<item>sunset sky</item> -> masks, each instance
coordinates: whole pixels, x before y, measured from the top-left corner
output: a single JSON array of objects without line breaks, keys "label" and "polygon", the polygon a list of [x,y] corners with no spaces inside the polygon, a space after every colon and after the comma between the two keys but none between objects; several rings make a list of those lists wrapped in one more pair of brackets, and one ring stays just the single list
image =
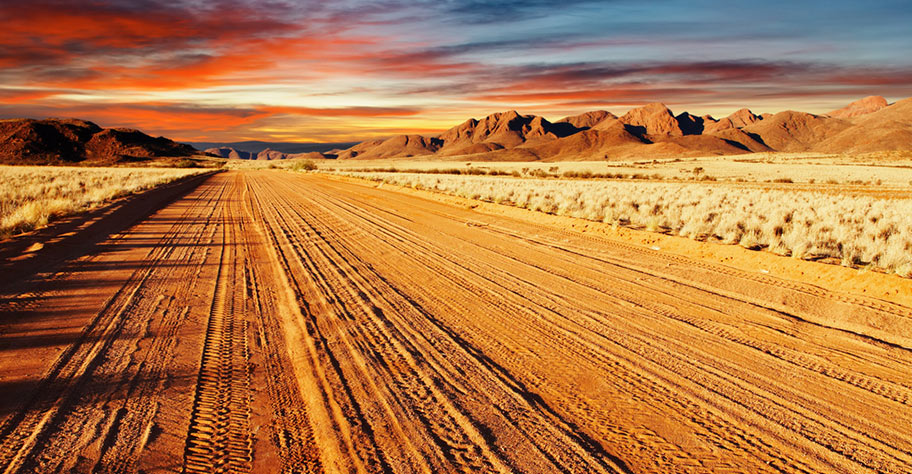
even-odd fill
[{"label": "sunset sky", "polygon": [[626,1],[381,1],[122,1],[1,1],[0,9],[0,118],[66,116],[90,119],[104,126],[127,126],[189,142],[250,140],[318,142],[352,141],[404,132],[425,133],[445,129],[466,119],[511,109],[555,119],[597,108],[619,113],[646,102],[663,101],[676,111],[724,116],[745,105],[758,113],[793,109],[822,113],[867,95],[883,95],[890,101],[912,96],[912,12],[908,0],[878,2],[777,0],[759,2],[686,0]]}]

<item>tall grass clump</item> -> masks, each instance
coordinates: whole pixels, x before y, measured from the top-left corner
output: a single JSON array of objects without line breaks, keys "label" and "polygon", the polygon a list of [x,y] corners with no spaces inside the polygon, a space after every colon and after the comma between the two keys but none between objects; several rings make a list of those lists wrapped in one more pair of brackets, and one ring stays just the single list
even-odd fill
[{"label": "tall grass clump", "polygon": [[799,190],[765,190],[693,183],[594,181],[576,181],[499,177],[394,173],[346,173],[352,176],[519,207],[542,212],[628,226],[701,240],[737,245],[752,249],[764,249],[777,254],[812,260],[825,260],[851,267],[870,267],[912,278],[912,200],[826,194]]},{"label": "tall grass clump", "polygon": [[303,171],[313,171],[318,169],[318,167],[314,161],[309,159],[303,160],[294,160],[290,167],[291,170],[300,172]]},{"label": "tall grass clump", "polygon": [[44,226],[53,218],[79,212],[93,207],[113,198],[154,187],[190,175],[206,171],[198,169],[124,168],[89,168],[37,166],[0,166],[0,239]]}]

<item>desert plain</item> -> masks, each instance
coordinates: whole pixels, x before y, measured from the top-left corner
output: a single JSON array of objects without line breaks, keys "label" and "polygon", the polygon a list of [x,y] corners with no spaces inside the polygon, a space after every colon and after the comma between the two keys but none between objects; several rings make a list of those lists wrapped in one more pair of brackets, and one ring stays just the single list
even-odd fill
[{"label": "desert plain", "polygon": [[0,474],[216,473],[437,474],[908,474],[912,473],[912,96],[912,11],[909,0],[724,2],[600,0],[403,1],[233,0],[0,0]]},{"label": "desert plain", "polygon": [[[608,170],[606,163],[452,164],[457,168],[503,169],[508,174],[454,176],[417,160],[382,165],[386,171],[367,172],[376,162],[322,160],[308,172],[292,163],[229,162],[221,172],[196,173],[50,223],[1,243],[3,283],[0,287],[0,461],[7,472],[904,472],[912,463],[911,280],[877,268],[691,238],[636,223],[593,219],[392,181],[389,177],[497,179],[576,186],[725,186],[758,190],[789,202],[795,192],[842,198],[867,198],[903,205],[909,200],[908,165],[870,166],[823,157],[764,155],[741,161],[724,158],[611,164],[612,172],[643,173],[645,177],[582,178],[562,173]],[[716,179],[694,178],[694,166]]]}]

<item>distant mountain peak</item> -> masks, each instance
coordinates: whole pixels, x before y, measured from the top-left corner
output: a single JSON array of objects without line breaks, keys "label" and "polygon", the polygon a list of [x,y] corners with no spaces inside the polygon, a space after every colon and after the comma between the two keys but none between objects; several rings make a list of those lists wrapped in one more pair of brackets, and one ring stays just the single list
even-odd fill
[{"label": "distant mountain peak", "polygon": [[[603,110],[596,110],[550,122],[542,116],[521,114],[514,110],[493,113],[479,120],[470,119],[435,136],[366,141],[341,153],[339,158],[395,158],[419,156],[423,159],[462,156],[470,160],[568,160],[637,157],[700,156],[775,151],[795,152],[845,149],[861,152],[912,148],[912,105],[912,98],[886,107],[885,99],[874,96],[852,103],[852,111],[866,111],[860,119],[850,120],[795,111],[758,115],[746,107],[718,120],[709,115],[697,116],[685,111],[676,115],[662,102],[653,102],[631,109],[620,117]],[[883,137],[876,140],[865,136]]]},{"label": "distant mountain peak", "polygon": [[869,96],[862,99],[852,102],[845,107],[830,112],[826,114],[831,117],[847,119],[869,114],[880,110],[888,106],[888,103],[884,97],[880,96]]},{"label": "distant mountain peak", "polygon": [[628,126],[628,130],[637,135],[660,135],[683,136],[684,132],[681,127],[680,124],[669,108],[664,103],[654,102],[630,110],[618,119],[623,123]]}]

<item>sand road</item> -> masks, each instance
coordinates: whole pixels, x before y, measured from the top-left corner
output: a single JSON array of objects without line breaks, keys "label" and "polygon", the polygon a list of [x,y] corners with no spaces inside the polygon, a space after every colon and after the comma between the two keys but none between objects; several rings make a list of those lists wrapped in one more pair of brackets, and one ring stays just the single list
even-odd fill
[{"label": "sand road", "polygon": [[894,327],[912,322],[911,309],[723,267],[396,192],[371,185],[272,170],[219,173],[135,225],[109,235],[88,250],[75,246],[65,262],[35,274],[3,274],[0,294],[0,472],[432,472],[625,473],[666,472],[907,473],[912,469],[912,351],[903,339],[887,341],[845,321],[881,321]]}]

